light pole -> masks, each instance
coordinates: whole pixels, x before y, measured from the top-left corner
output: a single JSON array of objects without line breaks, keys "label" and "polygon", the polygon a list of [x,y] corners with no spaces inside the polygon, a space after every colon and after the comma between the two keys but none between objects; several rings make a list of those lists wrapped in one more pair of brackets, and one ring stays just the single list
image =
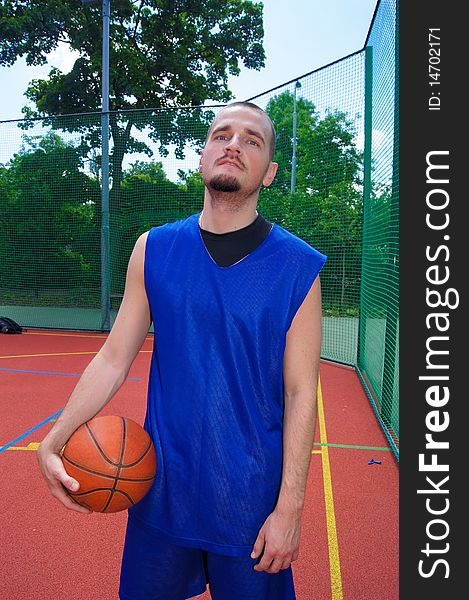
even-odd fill
[{"label": "light pole", "polygon": [[[109,216],[109,41],[110,19],[110,0],[102,0],[102,90],[101,127],[101,197],[102,201],[101,212],[101,329],[110,331],[110,239]],[[83,5],[99,3],[99,0],[81,0]]]},{"label": "light pole", "polygon": [[291,193],[295,192],[296,184],[296,157],[297,135],[297,89],[301,88],[301,83],[297,80],[294,85],[293,104],[293,137],[292,142],[293,146],[292,155],[292,161],[291,184]]}]

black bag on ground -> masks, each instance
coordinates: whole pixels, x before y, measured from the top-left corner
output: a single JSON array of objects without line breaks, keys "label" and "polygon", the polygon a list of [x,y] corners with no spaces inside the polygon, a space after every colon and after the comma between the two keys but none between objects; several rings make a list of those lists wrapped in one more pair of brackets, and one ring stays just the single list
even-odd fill
[{"label": "black bag on ground", "polygon": [[22,333],[23,329],[21,326],[12,319],[2,316],[0,319],[0,333],[9,334],[18,334]]}]

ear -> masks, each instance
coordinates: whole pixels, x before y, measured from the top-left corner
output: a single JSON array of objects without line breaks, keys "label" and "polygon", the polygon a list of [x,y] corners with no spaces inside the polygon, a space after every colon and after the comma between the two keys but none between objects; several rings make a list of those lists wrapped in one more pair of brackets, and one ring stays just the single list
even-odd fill
[{"label": "ear", "polygon": [[202,168],[203,154],[203,150],[200,150],[199,166],[198,169],[200,173],[202,172]]},{"label": "ear", "polygon": [[265,187],[269,187],[274,179],[278,168],[278,163],[274,162],[270,162],[269,166],[264,176],[262,183]]}]

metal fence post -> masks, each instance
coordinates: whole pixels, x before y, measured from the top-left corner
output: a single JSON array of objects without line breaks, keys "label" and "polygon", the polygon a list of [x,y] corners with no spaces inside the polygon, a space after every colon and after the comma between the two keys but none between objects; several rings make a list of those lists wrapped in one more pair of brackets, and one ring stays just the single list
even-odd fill
[{"label": "metal fence post", "polygon": [[102,0],[103,22],[102,59],[102,109],[101,120],[102,138],[101,142],[102,148],[102,174],[101,239],[101,329],[110,331],[110,239],[109,216],[109,38],[110,16],[110,0]]}]

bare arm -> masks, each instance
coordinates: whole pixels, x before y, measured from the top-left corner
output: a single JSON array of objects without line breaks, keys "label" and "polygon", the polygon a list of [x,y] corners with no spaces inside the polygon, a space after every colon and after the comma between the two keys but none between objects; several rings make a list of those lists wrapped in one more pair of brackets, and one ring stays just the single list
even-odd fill
[{"label": "bare arm", "polygon": [[77,482],[66,474],[60,455],[60,451],[72,434],[79,426],[93,417],[108,403],[125,381],[133,361],[144,341],[151,323],[149,307],[144,285],[144,257],[147,232],[137,240],[128,264],[125,290],[121,306],[111,331],[105,343],[87,367],[80,378],[58,420],[42,442],[38,451],[39,466],[52,494],[68,508],[81,512],[90,512],[76,503],[75,503],[62,486],[72,490]]},{"label": "bare arm", "polygon": [[317,411],[317,385],[322,334],[321,323],[322,316],[320,283],[319,276],[312,286],[296,315],[288,332],[284,361],[284,395],[285,403],[283,441],[283,469],[279,496],[275,510],[267,519],[260,531],[251,556],[256,559],[263,553],[261,560],[254,568],[259,571],[274,573],[289,567],[292,561],[298,558],[302,514],[307,478],[313,445]]}]

